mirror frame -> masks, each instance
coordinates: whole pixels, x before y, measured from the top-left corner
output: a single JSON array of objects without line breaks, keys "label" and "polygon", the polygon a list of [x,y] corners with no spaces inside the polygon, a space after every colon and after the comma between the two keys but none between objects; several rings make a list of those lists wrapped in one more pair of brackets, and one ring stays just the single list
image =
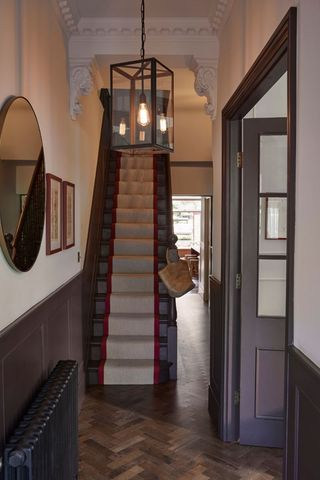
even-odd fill
[{"label": "mirror frame", "polygon": [[[24,270],[20,270],[14,263],[10,255],[5,238],[3,227],[3,223],[1,217],[1,211],[0,214],[0,245],[3,253],[8,263],[16,272],[23,273],[30,271],[36,262],[40,251],[43,238],[45,224],[46,202],[46,182],[45,181],[44,190],[44,208],[41,237],[39,249],[37,253],[37,257],[33,263],[28,269]],[[0,110],[0,141],[2,135],[4,124],[9,110],[12,105],[16,100],[21,99],[25,100],[28,104],[30,108],[34,115],[41,141],[42,147],[43,149],[43,141],[39,124],[37,116],[30,102],[26,97],[22,96],[16,96],[12,95],[7,98],[4,102]],[[45,177],[45,162],[44,164],[44,179]]]}]

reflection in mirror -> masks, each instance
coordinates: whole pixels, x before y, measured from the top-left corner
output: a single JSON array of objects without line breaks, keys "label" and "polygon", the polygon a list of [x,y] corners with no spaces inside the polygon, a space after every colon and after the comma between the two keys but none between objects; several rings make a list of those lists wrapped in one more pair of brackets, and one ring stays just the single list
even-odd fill
[{"label": "reflection in mirror", "polygon": [[1,242],[4,253],[11,266],[20,271],[26,271],[31,268],[37,257],[40,248],[43,230],[45,205],[45,176],[44,159],[41,135],[35,114],[29,102],[24,97],[11,97],[3,106],[0,113],[0,207],[1,229]]}]

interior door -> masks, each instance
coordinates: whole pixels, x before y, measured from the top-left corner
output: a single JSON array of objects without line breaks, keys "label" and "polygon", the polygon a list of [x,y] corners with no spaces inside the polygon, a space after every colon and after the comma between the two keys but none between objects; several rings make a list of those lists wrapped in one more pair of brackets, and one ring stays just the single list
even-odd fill
[{"label": "interior door", "polygon": [[204,302],[208,302],[209,296],[209,281],[210,265],[211,229],[211,197],[201,197],[201,224],[200,247],[200,254],[199,277],[199,293],[202,297]]},{"label": "interior door", "polygon": [[240,443],[244,444],[277,447],[284,446],[284,386],[286,305],[287,199],[287,118],[263,119],[248,119],[243,121],[243,159],[242,246],[241,324],[241,364],[240,387]]}]

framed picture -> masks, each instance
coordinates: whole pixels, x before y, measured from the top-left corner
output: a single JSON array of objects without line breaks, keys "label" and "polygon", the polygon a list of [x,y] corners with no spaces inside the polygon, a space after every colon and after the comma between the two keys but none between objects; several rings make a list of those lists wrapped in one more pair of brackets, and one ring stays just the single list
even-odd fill
[{"label": "framed picture", "polygon": [[46,210],[46,254],[49,255],[53,254],[62,250],[62,179],[53,175],[48,173],[46,176],[47,189]]},{"label": "framed picture", "polygon": [[75,244],[75,184],[65,181],[63,183],[63,248],[66,249],[73,247]]},{"label": "framed picture", "polygon": [[287,197],[276,197],[266,197],[266,221],[265,238],[272,240],[285,240],[287,237]]}]

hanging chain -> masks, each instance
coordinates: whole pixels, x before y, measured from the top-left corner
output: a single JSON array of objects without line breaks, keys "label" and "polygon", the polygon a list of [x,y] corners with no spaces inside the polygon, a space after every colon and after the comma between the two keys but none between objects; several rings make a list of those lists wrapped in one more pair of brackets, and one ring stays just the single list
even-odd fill
[{"label": "hanging chain", "polygon": [[146,39],[145,26],[145,4],[144,0],[142,0],[141,3],[141,47],[140,54],[142,61],[144,61],[145,55],[145,47],[144,47]]}]

